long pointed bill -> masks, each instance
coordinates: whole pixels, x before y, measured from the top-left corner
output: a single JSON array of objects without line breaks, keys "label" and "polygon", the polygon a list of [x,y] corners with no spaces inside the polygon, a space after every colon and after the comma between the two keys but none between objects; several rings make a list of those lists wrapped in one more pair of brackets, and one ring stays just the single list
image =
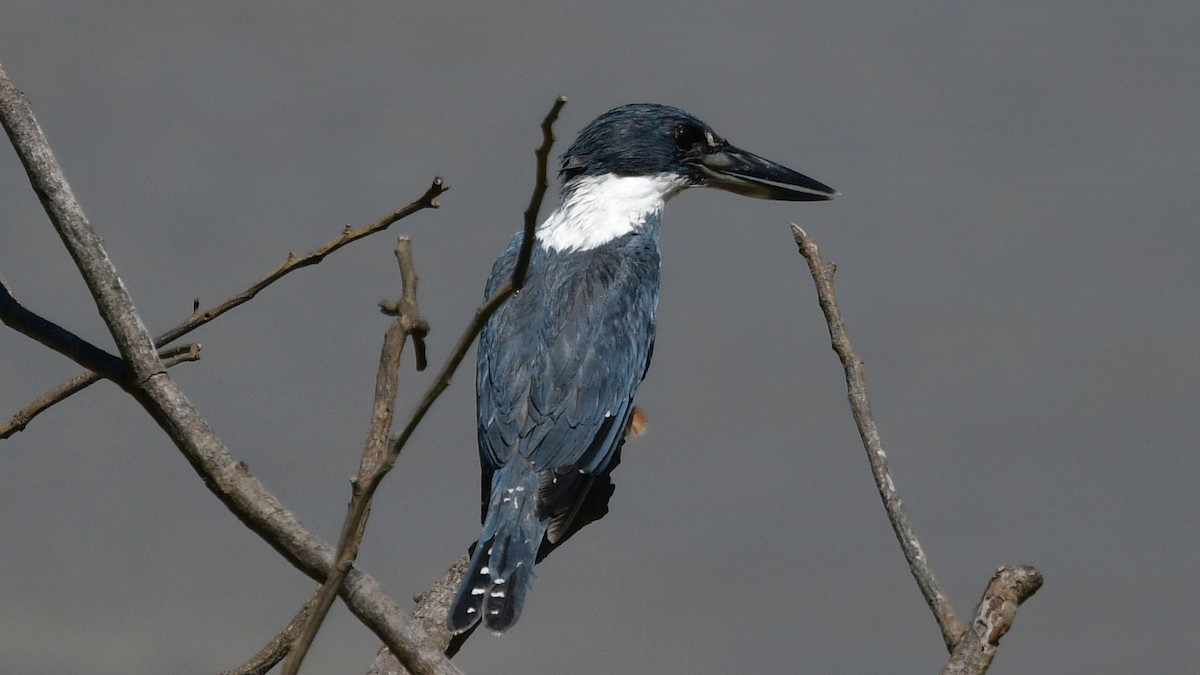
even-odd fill
[{"label": "long pointed bill", "polygon": [[696,166],[705,174],[704,185],[729,191],[746,196],[765,199],[795,201],[815,201],[831,199],[838,194],[833,188],[781,165],[746,151],[730,146],[705,155],[696,162]]}]

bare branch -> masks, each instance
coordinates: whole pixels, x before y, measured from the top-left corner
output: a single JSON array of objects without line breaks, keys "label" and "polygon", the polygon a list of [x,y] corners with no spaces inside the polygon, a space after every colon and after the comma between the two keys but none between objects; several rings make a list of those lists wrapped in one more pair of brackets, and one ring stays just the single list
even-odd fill
[{"label": "bare branch", "polygon": [[200,343],[188,343],[186,344],[167,348],[159,350],[159,356],[163,361],[165,366],[169,368],[180,363],[199,361],[202,347]]},{"label": "bare branch", "polygon": [[415,271],[415,266],[412,260],[412,250],[411,241],[406,237],[401,237],[397,243],[395,253],[402,277],[402,298],[398,301],[381,301],[380,306],[382,312],[399,319],[406,335],[412,338],[415,351],[416,369],[421,372],[427,368],[425,338],[429,331],[429,324],[420,314],[416,299],[416,293],[419,280]]},{"label": "bare branch", "polygon": [[[199,310],[199,299],[194,300],[192,313],[187,319],[155,338],[155,344],[161,348],[252,299],[261,291],[294,271],[320,263],[329,255],[352,242],[384,230],[399,220],[424,209],[440,207],[436,198],[450,188],[441,178],[435,178],[425,193],[415,201],[375,222],[356,229],[345,227],[339,234],[309,253],[302,256],[291,254],[276,268],[241,292],[203,311]],[[20,431],[36,416],[51,406],[103,378],[93,372],[79,375],[53,389],[25,407],[14,419],[22,419],[18,426],[5,425],[0,440]],[[418,364],[424,359],[424,340],[417,344]]]},{"label": "bare branch", "polygon": [[392,425],[394,404],[397,392],[399,364],[406,338],[415,330],[423,338],[430,327],[420,315],[416,298],[417,277],[412,258],[411,241],[402,237],[396,245],[396,256],[402,279],[402,298],[397,304],[397,317],[386,333],[378,367],[372,417],[357,476],[352,483],[352,495],[339,539],[333,570],[317,592],[317,600],[284,664],[283,675],[296,675],[324,619],[332,606],[344,578],[356,559],[369,514],[374,493],[382,478],[388,452],[388,434]]},{"label": "bare branch", "polygon": [[548,184],[547,171],[547,159],[554,139],[551,128],[567,98],[560,95],[543,121],[543,142],[536,152],[537,164],[534,189],[529,206],[525,212],[523,237],[512,279],[499,287],[487,301],[477,310],[473,319],[455,346],[442,370],[427,391],[392,444],[392,448],[383,470],[387,471],[414,430],[437,398],[449,385],[451,376],[488,319],[523,284],[535,237],[536,219]]},{"label": "bare branch", "polygon": [[283,630],[279,633],[248,661],[232,671],[225,671],[220,675],[265,675],[288,654],[320,596],[320,586],[309,597],[305,604]]},{"label": "bare branch", "polygon": [[[404,445],[433,403],[449,385],[451,376],[490,317],[523,284],[535,237],[536,221],[548,183],[548,157],[554,141],[552,126],[567,99],[560,95],[542,122],[543,140],[535,152],[536,161],[535,182],[529,205],[525,212],[522,244],[512,278],[498,288],[476,312],[472,321],[459,339],[442,369],[391,444],[391,448],[369,487],[371,493],[394,463]],[[446,613],[469,561],[466,556],[455,562],[435,585],[417,597],[419,604],[414,614],[432,640],[446,648],[454,637],[445,625]],[[403,672],[394,658],[381,649],[370,673]],[[460,644],[470,633],[457,637]]]},{"label": "bare branch", "polygon": [[881,499],[913,575],[942,632],[943,640],[952,655],[942,675],[981,675],[988,669],[997,649],[999,640],[1010,628],[1018,606],[1040,588],[1043,582],[1042,576],[1034,567],[1001,567],[989,584],[977,608],[969,631],[963,628],[948,599],[939,587],[898,495],[868,401],[863,363],[851,345],[836,300],[833,283],[834,265],[823,260],[816,244],[804,230],[792,224],[793,236],[808,264],[817,289],[819,303],[827,319],[833,347],[844,367],[851,409],[862,440]]},{"label": "bare branch", "polygon": [[44,318],[21,305],[12,295],[6,283],[0,278],[0,320],[6,325],[49,348],[60,353],[81,365],[103,374],[102,376],[114,380],[120,380],[124,375],[125,367],[121,359],[99,348],[68,330]]},{"label": "bare branch", "polygon": [[836,299],[833,282],[834,265],[823,260],[816,244],[804,230],[793,224],[792,234],[809,267],[816,286],[820,306],[827,320],[833,347],[844,367],[851,410],[867,453],[871,471],[889,519],[914,577],[940,628],[948,650],[952,650],[963,633],[963,628],[949,600],[939,586],[897,492],[868,400],[863,363],[850,343]]},{"label": "bare branch", "polygon": [[[417,604],[412,615],[421,625],[434,643],[442,646],[448,656],[453,657],[459,647],[472,632],[454,636],[446,625],[446,616],[462,578],[466,573],[469,566],[470,556],[464,555],[448,568],[441,578],[428,589],[414,596],[414,600]],[[407,672],[385,646],[380,649],[367,675],[402,675]]]},{"label": "bare branch", "polygon": [[302,268],[318,264],[335,251],[353,242],[386,229],[399,220],[425,209],[437,209],[440,205],[436,198],[451,188],[441,178],[437,176],[423,195],[406,206],[375,222],[356,229],[346,226],[341,233],[314,250],[302,256],[291,254],[275,269],[240,293],[204,311],[194,311],[188,319],[157,337],[155,341],[160,345],[167,344],[255,297],[258,293],[288,274]]},{"label": "bare branch", "polygon": [[[153,343],[97,234],[92,229],[74,197],[26,100],[0,67],[0,118],[50,219],[80,271],[132,377],[122,378],[122,387],[136,399],[159,424],[204,480],[205,485],[247,526],[262,537],[296,567],[320,582],[334,563],[333,548],[299,523],[250,473],[244,464],[236,461],[226,447],[167,374]],[[439,648],[428,646],[424,632],[383,592],[376,581],[353,569],[340,589],[349,608],[385,642],[414,673],[458,673]]]},{"label": "bare branch", "polygon": [[[439,373],[386,453],[373,451],[368,443],[358,477],[354,482],[352,498],[343,527],[336,558],[337,562],[326,583],[335,582],[352,567],[365,526],[373,496],[386,474],[390,471],[408,439],[436,400],[449,385],[452,376],[488,319],[523,283],[535,236],[536,220],[548,183],[546,174],[549,154],[553,142],[552,125],[567,100],[560,95],[542,123],[543,142],[536,152],[537,164],[535,188],[525,215],[523,241],[513,278],[496,291],[478,310]],[[402,273],[403,297],[398,303],[381,303],[383,312],[397,316],[397,326],[401,335],[413,334],[417,349],[418,370],[425,368],[423,339],[428,331],[428,325],[419,313],[415,296],[418,279],[411,258],[411,243],[404,239],[398,243],[396,254]],[[332,603],[334,594],[326,591],[309,620],[295,650],[285,664],[284,675],[295,675],[309,646]],[[377,388],[376,409],[380,401]],[[395,397],[394,386],[389,402]],[[397,348],[396,367],[400,357]],[[384,363],[381,356],[381,377]],[[388,426],[391,420],[389,407]]]},{"label": "bare branch", "polygon": [[997,651],[1000,639],[1011,628],[1018,606],[1034,594],[1043,584],[1043,577],[1039,571],[1029,566],[1006,566],[998,569],[989,583],[981,600],[976,609],[970,626],[954,649],[942,675],[981,675],[987,671]]},{"label": "bare branch", "polygon": [[0,67],[0,119],[24,167],[33,188],[84,280],[134,382],[142,382],[164,371],[153,345],[114,266],[75,198],[23,94],[16,89],[4,70]]},{"label": "bare branch", "polygon": [[543,139],[541,144],[535,151],[536,164],[535,175],[535,183],[530,202],[524,213],[524,241],[513,274],[513,285],[515,290],[520,290],[523,286],[532,250],[533,233],[536,227],[536,222],[545,193],[548,187],[548,157],[555,138],[552,131],[552,127],[567,100],[565,96],[559,95],[541,125]]},{"label": "bare branch", "polygon": [[[67,381],[36,399],[20,410],[6,423],[0,426],[0,440],[8,438],[23,430],[34,417],[104,377],[94,371],[87,371]],[[200,343],[190,343],[160,350],[159,355],[165,367],[170,368],[184,362],[199,361],[201,348]]]}]

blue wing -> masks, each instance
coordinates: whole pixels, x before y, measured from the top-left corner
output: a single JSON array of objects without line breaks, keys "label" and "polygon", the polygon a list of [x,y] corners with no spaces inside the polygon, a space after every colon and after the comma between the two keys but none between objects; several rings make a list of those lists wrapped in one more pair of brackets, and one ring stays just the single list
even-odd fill
[{"label": "blue wing", "polygon": [[[566,528],[593,477],[608,470],[627,428],[636,389],[648,367],[654,336],[654,313],[657,303],[659,271],[658,246],[651,236],[631,234],[589,251],[549,254],[535,245],[527,285],[499,309],[481,332],[477,378],[480,453],[484,472],[484,503],[486,509],[492,474],[510,461],[521,461],[541,476],[537,507],[539,518],[551,520],[549,535],[552,541]],[[518,235],[494,267],[485,292],[489,295],[510,276],[522,236]]]}]

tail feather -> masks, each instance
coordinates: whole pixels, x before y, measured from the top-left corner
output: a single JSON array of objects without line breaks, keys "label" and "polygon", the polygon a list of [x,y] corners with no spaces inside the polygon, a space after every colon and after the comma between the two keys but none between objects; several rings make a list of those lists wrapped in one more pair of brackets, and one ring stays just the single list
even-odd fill
[{"label": "tail feather", "polygon": [[496,633],[504,632],[517,621],[532,581],[536,555],[548,525],[538,519],[535,502],[537,474],[531,473],[515,487],[493,486],[492,500],[481,538],[472,556],[469,568],[460,585],[447,615],[447,626],[455,633],[466,631],[481,620],[484,626]]},{"label": "tail feather", "polygon": [[456,634],[467,630],[479,621],[485,595],[490,584],[490,577],[487,563],[488,555],[484,552],[492,546],[492,539],[477,545],[471,559],[470,563],[448,612],[447,627]]},{"label": "tail feather", "polygon": [[532,570],[528,565],[514,569],[507,579],[495,579],[485,595],[482,610],[482,619],[485,627],[496,633],[502,633],[515,624],[520,615],[528,591],[532,584]]}]

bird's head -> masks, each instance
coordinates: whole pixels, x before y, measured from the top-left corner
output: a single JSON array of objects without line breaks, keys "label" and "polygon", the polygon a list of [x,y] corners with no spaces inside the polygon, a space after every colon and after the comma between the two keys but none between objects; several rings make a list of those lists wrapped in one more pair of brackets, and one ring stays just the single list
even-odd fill
[{"label": "bird's head", "polygon": [[630,177],[678,176],[680,187],[714,187],[750,197],[792,201],[814,201],[831,199],[837,192],[824,184],[774,162],[733,146],[702,121],[680,109],[658,104],[629,104],[610,110],[586,126],[563,155],[560,167],[560,177],[565,185],[578,178],[610,175]]}]

